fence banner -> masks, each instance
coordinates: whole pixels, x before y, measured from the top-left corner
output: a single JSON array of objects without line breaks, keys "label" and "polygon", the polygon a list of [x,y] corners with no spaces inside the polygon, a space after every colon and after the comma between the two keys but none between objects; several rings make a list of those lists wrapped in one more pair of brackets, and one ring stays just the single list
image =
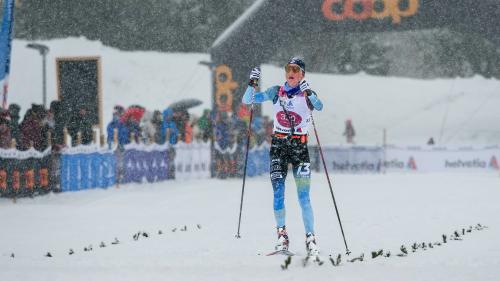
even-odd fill
[{"label": "fence banner", "polygon": [[211,154],[210,143],[194,142],[188,144],[180,142],[175,145],[175,179],[199,179],[210,178],[211,174],[210,170],[211,158]]},{"label": "fence banner", "polygon": [[381,165],[383,154],[383,148],[375,146],[325,146],[323,149],[326,165],[328,170],[335,173],[379,173],[381,169]]},{"label": "fence banner", "polygon": [[116,183],[116,160],[113,151],[100,148],[96,146],[90,145],[88,146],[80,146],[63,150],[61,154],[60,163],[60,171],[61,191],[76,191],[94,188],[106,188]]},{"label": "fence banner", "polygon": [[478,172],[499,171],[500,149],[498,146],[480,147],[404,147],[391,146],[386,148],[386,159],[384,162],[384,168],[389,172]]},{"label": "fence banner", "polygon": [[48,192],[50,191],[53,185],[51,181],[51,157],[49,148],[43,152],[39,152],[34,149],[26,151],[20,151],[13,149],[0,149],[0,196],[13,197],[31,196]]},{"label": "fence banner", "polygon": [[121,176],[120,183],[128,183],[133,182],[138,183],[142,183],[144,178],[148,183],[163,181],[169,179],[169,169],[170,165],[169,156],[171,148],[168,144],[160,145],[155,144],[149,145],[131,143],[131,144],[126,145],[123,152],[117,151],[117,158],[119,158],[120,172]]}]

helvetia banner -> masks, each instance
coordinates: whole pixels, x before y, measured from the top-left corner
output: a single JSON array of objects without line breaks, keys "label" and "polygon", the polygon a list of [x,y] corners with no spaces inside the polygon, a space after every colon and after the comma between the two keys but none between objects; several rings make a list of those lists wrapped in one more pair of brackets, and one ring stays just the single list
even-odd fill
[{"label": "helvetia banner", "polygon": [[402,171],[411,172],[489,172],[499,171],[500,148],[497,146],[491,146],[487,147],[461,147],[456,148],[450,147],[388,147],[386,153],[385,168],[390,172]]}]

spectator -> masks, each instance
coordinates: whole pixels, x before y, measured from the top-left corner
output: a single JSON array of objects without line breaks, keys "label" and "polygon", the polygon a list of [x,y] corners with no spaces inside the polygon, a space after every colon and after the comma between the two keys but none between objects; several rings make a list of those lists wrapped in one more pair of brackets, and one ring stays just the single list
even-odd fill
[{"label": "spectator", "polygon": [[434,137],[432,137],[428,140],[427,145],[434,145],[435,143],[434,139],[432,138]]},{"label": "spectator", "polygon": [[114,142],[114,130],[117,129],[117,139],[119,147],[123,147],[123,145],[130,143],[130,138],[128,128],[121,122],[121,118],[124,112],[124,108],[118,105],[114,107],[112,120],[107,126],[107,139],[108,147],[111,149]]},{"label": "spectator", "polygon": [[[178,140],[178,130],[176,124],[173,119],[173,113],[172,109],[168,108],[163,111],[163,121],[161,131],[162,143],[166,142],[172,145],[176,144]],[[170,147],[168,150],[168,179],[175,179],[175,166],[174,161],[176,153],[174,148]]]},{"label": "spectator", "polygon": [[66,123],[66,117],[62,101],[55,100],[51,102],[50,107],[49,114],[51,115],[53,123],[52,138],[52,143],[53,149],[58,150],[65,146],[64,130]]},{"label": "spectator", "polygon": [[123,114],[120,119],[123,124],[127,127],[129,135],[129,137],[130,141],[133,137],[133,140],[137,143],[139,142],[141,134],[140,127],[140,121],[144,114],[145,110],[142,106],[136,105],[131,105]]},{"label": "spectator", "polygon": [[26,113],[23,120],[20,125],[21,142],[20,146],[21,150],[27,150],[32,147],[42,152],[43,142],[43,138],[42,121],[40,117],[42,114],[43,108],[42,106],[33,104],[32,107]]},{"label": "spectator", "polygon": [[21,141],[20,136],[19,124],[20,116],[20,106],[16,104],[10,104],[8,108],[9,113],[10,117],[10,125],[11,138],[16,140],[16,146],[19,150]]},{"label": "spectator", "polygon": [[154,124],[153,123],[153,113],[149,111],[145,111],[145,112],[140,121],[140,132],[141,130],[142,141],[147,144],[151,144],[155,142],[156,128]]},{"label": "spectator", "polygon": [[54,144],[52,143],[55,129],[55,124],[53,112],[50,110],[46,111],[44,110],[43,116],[41,124],[42,124],[43,147],[44,151],[49,145],[49,131],[51,135],[50,142],[51,146]]},{"label": "spectator", "polygon": [[69,133],[72,139],[72,146],[78,145],[78,132],[81,136],[81,144],[87,145],[93,142],[93,134],[92,123],[90,117],[86,108],[85,107],[81,107],[76,114],[71,117],[67,125],[68,129],[68,133]]},{"label": "spectator", "polygon": [[198,125],[199,117],[195,116],[193,116],[193,118],[190,123],[190,124],[192,128],[192,133],[193,139],[197,142],[201,142],[201,133],[200,129]]},{"label": "spectator", "polygon": [[250,120],[250,109],[249,111],[248,106],[242,103],[239,108],[238,113],[239,120],[240,119],[244,121],[248,124]]},{"label": "spectator", "polygon": [[178,130],[176,124],[173,119],[173,111],[169,108],[168,108],[163,111],[163,120],[161,132],[162,138],[162,142],[167,142],[173,145],[177,143],[179,131]]},{"label": "spectator", "polygon": [[161,144],[162,142],[161,134],[162,122],[162,115],[160,111],[159,110],[155,110],[153,113],[153,118],[152,122],[155,128],[154,142],[158,144]]},{"label": "spectator", "polygon": [[190,116],[187,110],[185,108],[184,110],[174,111],[173,114],[173,120],[175,123],[178,130],[178,134],[180,141],[181,139],[184,143],[186,140],[186,126],[189,122]]},{"label": "spectator", "polygon": [[239,116],[233,115],[232,122],[232,130],[235,135],[234,138],[238,146],[238,149],[242,150],[247,140],[248,126],[248,122],[247,122]]},{"label": "spectator", "polygon": [[196,125],[198,118],[195,116],[193,116],[191,121],[186,122],[185,127],[185,133],[184,142],[187,144],[192,143],[193,140],[195,135],[198,134],[198,129]]},{"label": "spectator", "polygon": [[355,130],[352,124],[352,120],[351,119],[347,119],[345,122],[345,129],[343,135],[347,137],[346,138],[347,143],[352,144],[354,143]]},{"label": "spectator", "polygon": [[11,136],[10,121],[10,117],[8,111],[5,110],[0,108],[0,148],[5,149],[6,149],[10,148],[11,144],[12,137]]},{"label": "spectator", "polygon": [[197,123],[198,126],[200,131],[202,142],[206,142],[212,138],[212,129],[213,131],[210,115],[210,111],[209,109],[205,109],[202,116],[199,119]]},{"label": "spectator", "polygon": [[230,120],[226,112],[221,112],[220,115],[218,122],[216,122],[215,131],[216,129],[216,141],[220,147],[223,150],[227,148],[231,145],[231,136],[232,132],[231,127]]}]

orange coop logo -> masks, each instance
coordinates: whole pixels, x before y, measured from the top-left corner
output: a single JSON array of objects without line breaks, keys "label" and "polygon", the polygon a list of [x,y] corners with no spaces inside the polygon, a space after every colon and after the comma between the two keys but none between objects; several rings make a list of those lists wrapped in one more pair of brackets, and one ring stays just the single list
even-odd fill
[{"label": "orange coop logo", "polygon": [[[408,17],[415,15],[418,11],[420,5],[419,0],[324,0],[321,8],[324,16],[331,21],[343,21],[347,19],[351,19],[361,21],[369,19],[376,19],[380,20],[388,18],[391,18],[393,24],[397,24],[401,23],[401,18]],[[403,9],[400,4],[404,2],[408,3]]]}]

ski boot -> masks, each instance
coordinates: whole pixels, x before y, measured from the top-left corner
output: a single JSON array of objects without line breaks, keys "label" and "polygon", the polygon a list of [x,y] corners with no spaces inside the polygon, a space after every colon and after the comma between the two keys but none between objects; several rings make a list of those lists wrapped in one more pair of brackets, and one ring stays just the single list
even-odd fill
[{"label": "ski boot", "polygon": [[276,245],[275,248],[276,251],[288,251],[289,244],[289,240],[287,232],[285,226],[281,227],[279,227],[277,228],[278,240]]},{"label": "ski boot", "polygon": [[316,243],[315,236],[313,233],[310,232],[306,234],[306,245],[307,255],[311,257],[317,257],[319,254],[319,248],[318,248]]}]

